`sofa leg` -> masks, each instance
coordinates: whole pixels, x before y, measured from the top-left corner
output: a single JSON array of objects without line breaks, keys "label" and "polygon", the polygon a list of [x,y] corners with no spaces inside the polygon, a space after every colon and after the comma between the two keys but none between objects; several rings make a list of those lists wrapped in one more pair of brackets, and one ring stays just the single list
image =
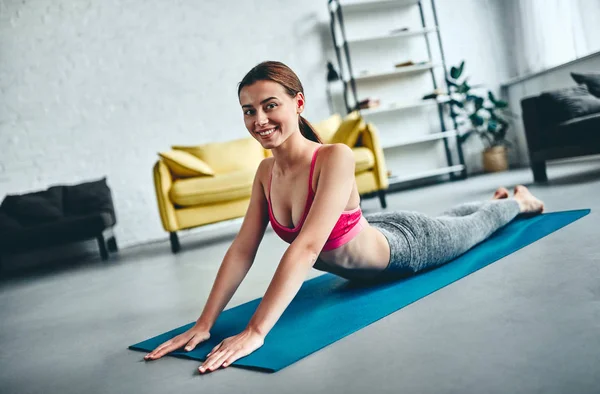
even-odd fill
[{"label": "sofa leg", "polygon": [[543,161],[539,162],[532,162],[531,166],[535,182],[547,182],[548,180],[546,170],[546,163]]},{"label": "sofa leg", "polygon": [[109,252],[118,252],[118,245],[115,237],[113,236],[111,236],[107,241],[107,247]]},{"label": "sofa leg", "polygon": [[108,252],[104,236],[103,234],[102,234],[97,237],[97,241],[100,253],[101,258],[102,262],[108,260]]},{"label": "sofa leg", "polygon": [[178,237],[176,232],[170,232],[170,240],[172,253],[176,254],[177,253],[180,251],[180,245]]},{"label": "sofa leg", "polygon": [[379,198],[381,205],[383,209],[387,208],[386,196],[385,195],[385,190],[379,190],[378,193]]}]

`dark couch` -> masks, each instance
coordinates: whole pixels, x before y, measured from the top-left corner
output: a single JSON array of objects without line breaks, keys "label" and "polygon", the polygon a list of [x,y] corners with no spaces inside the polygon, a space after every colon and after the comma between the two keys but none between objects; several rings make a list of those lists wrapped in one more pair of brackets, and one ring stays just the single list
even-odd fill
[{"label": "dark couch", "polygon": [[546,161],[600,153],[600,99],[590,94],[584,86],[578,86],[544,93],[538,96],[524,98],[521,102],[523,118],[529,153],[530,162],[535,182],[547,182]]},{"label": "dark couch", "polygon": [[117,243],[112,230],[116,223],[116,218],[110,189],[106,182],[106,177],[99,180],[73,185],[55,185],[46,190],[19,195],[7,195],[0,206],[0,257],[5,254],[22,252],[30,250],[96,238],[102,260],[108,259],[109,253],[118,251]]}]

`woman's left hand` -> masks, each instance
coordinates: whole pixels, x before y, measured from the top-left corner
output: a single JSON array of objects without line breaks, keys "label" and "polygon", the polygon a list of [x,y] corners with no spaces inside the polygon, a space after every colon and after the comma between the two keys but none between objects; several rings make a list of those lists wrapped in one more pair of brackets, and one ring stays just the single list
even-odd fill
[{"label": "woman's left hand", "polygon": [[227,367],[240,358],[244,357],[253,352],[264,344],[264,337],[255,331],[246,328],[243,332],[234,336],[225,339],[218,345],[212,349],[204,363],[199,368],[199,372],[203,373],[208,370],[213,371],[222,366]]}]

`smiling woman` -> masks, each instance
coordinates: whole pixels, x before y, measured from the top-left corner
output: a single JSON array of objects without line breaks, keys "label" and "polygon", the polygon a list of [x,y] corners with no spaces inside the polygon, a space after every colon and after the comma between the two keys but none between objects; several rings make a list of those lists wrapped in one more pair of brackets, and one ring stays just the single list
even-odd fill
[{"label": "smiling woman", "polygon": [[323,144],[309,122],[301,116],[305,106],[304,89],[295,73],[281,62],[264,62],[251,69],[239,85],[238,95],[245,125],[250,135],[273,154],[262,161],[255,175],[250,202],[239,232],[226,253],[201,316],[191,329],[162,344],[146,356],[146,360],[153,360],[182,347],[189,351],[210,337],[210,329],[231,298],[252,265],[269,221],[277,235],[290,245],[282,257],[271,283],[246,328],[239,334],[225,339],[211,351],[199,369],[201,373],[228,366],[262,346],[265,338],[299,290],[310,269],[327,271],[351,280],[387,280],[401,278],[444,264],[482,241],[521,212],[541,212],[544,205],[523,186],[517,186],[512,199],[507,189],[499,188],[491,201],[463,204],[434,219],[415,212],[400,211],[379,213],[363,216],[354,173],[355,160],[351,148],[342,144]]},{"label": "smiling woman", "polygon": [[[314,129],[306,119],[299,114],[303,111],[304,97],[304,90],[302,84],[298,78],[288,66],[278,62],[265,62],[258,65],[248,72],[240,84],[238,90],[238,97],[242,100],[242,90],[247,87],[252,92],[243,92],[246,94],[245,99],[251,99],[258,92],[272,91],[277,94],[263,99],[259,102],[259,106],[265,107],[265,115],[268,110],[272,118],[274,113],[273,122],[277,117],[276,109],[283,104],[282,99],[291,98],[299,97],[299,111],[297,115],[298,126],[301,133],[306,139],[319,143],[323,143]],[[246,127],[252,134],[253,125],[249,126],[248,122],[253,120],[258,111],[251,102],[240,102],[244,111]],[[261,131],[269,131],[273,129],[264,128],[256,131],[260,134]]]}]

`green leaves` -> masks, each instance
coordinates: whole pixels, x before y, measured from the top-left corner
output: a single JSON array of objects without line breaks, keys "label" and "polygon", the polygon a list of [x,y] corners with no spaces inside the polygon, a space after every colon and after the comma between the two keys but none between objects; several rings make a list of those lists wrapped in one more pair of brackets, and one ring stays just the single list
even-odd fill
[{"label": "green leaves", "polygon": [[476,127],[481,126],[484,124],[484,118],[479,115],[475,112],[475,113],[469,115],[469,118],[474,126]]},{"label": "green leaves", "polygon": [[489,119],[488,122],[487,126],[487,130],[492,133],[494,133],[500,126],[497,121],[493,119]]},{"label": "green leaves", "polygon": [[506,108],[508,105],[508,103],[502,100],[497,100],[494,95],[490,90],[488,93],[488,97],[491,102],[493,103],[496,108]]},{"label": "green leaves", "polygon": [[449,102],[452,106],[453,105],[458,106],[460,108],[464,108],[464,104],[461,102],[457,100],[453,99],[449,100]]},{"label": "green leaves", "polygon": [[465,80],[457,89],[457,93],[466,94],[471,88],[466,79]]},{"label": "green leaves", "polygon": [[504,145],[511,144],[506,139],[506,134],[510,124],[504,118],[505,115],[510,117],[510,112],[507,110],[508,102],[496,98],[492,91],[488,91],[486,95],[481,96],[477,93],[471,93],[472,86],[468,84],[468,77],[462,78],[465,66],[465,62],[463,60],[458,67],[451,67],[450,72],[446,79],[448,86],[450,100],[446,101],[449,105],[449,112],[454,121],[457,126],[466,127],[469,129],[458,138],[462,142],[466,141],[472,134],[477,134],[487,146]]},{"label": "green leaves", "polygon": [[453,66],[451,69],[450,74],[452,78],[456,80],[457,79],[461,76],[464,69],[464,65],[465,63],[463,60],[458,68],[457,68]]},{"label": "green leaves", "polygon": [[472,135],[473,135],[475,131],[474,130],[470,130],[461,135],[459,137],[460,142],[463,143]]},{"label": "green leaves", "polygon": [[475,97],[474,101],[475,105],[475,110],[476,112],[483,108],[484,100],[482,97]]}]

